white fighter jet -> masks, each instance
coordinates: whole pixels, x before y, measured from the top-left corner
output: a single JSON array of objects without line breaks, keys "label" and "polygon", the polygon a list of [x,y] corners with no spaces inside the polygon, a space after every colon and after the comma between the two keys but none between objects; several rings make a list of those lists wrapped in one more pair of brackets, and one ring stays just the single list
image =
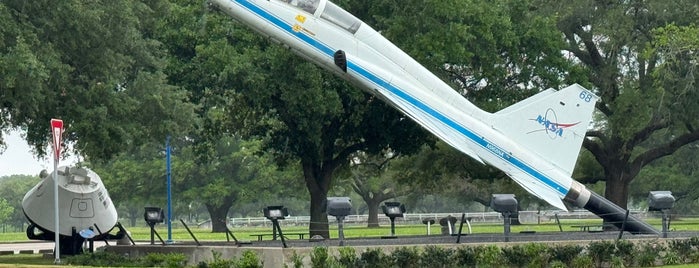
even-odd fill
[{"label": "white fighter jet", "polygon": [[595,94],[578,85],[572,85],[559,91],[548,89],[496,113],[488,113],[478,108],[368,25],[328,0],[208,0],[209,3],[256,31],[289,48],[297,54],[351,82],[370,93],[381,98],[453,147],[479,161],[497,167],[530,193],[558,208],[568,210],[565,203],[587,209],[608,221],[634,233],[659,233],[653,227],[631,216],[627,218],[624,210],[572,179],[572,173],[598,98]]}]

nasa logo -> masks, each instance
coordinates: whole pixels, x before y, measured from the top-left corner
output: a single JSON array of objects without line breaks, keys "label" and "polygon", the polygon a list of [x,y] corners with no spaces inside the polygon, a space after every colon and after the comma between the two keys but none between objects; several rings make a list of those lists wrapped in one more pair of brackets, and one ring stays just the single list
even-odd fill
[{"label": "nasa logo", "polygon": [[572,127],[580,123],[581,122],[567,124],[563,123],[558,123],[558,119],[554,109],[548,108],[542,117],[542,114],[538,115],[536,119],[529,119],[536,122],[544,128],[527,133],[544,131],[550,138],[554,139],[558,137],[562,137],[565,129]]}]

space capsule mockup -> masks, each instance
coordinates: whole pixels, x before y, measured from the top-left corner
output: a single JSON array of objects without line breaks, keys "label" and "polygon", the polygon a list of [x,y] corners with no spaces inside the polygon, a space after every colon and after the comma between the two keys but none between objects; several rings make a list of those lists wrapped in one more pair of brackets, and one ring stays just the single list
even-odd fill
[{"label": "space capsule mockup", "polygon": [[39,240],[53,240],[57,231],[62,239],[76,238],[81,241],[74,241],[65,245],[61,244],[62,252],[69,253],[73,248],[65,249],[62,248],[78,245],[84,240],[78,239],[80,232],[95,233],[97,238],[104,237],[116,226],[118,218],[115,207],[99,176],[90,169],[83,167],[74,167],[62,166],[57,169],[59,220],[59,231],[55,227],[54,182],[53,173],[41,172],[42,180],[29,191],[25,195],[22,201],[22,207],[25,215],[30,223],[27,232],[28,238]]}]

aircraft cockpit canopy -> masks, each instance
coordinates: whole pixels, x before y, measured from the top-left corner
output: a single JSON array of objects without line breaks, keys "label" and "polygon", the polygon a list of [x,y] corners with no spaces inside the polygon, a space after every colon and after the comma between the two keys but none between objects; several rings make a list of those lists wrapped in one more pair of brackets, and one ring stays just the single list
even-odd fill
[{"label": "aircraft cockpit canopy", "polygon": [[312,14],[314,14],[319,5],[319,4],[321,0],[281,0],[281,1],[292,5]]},{"label": "aircraft cockpit canopy", "polygon": [[321,18],[325,19],[350,32],[353,34],[356,33],[362,22],[358,19],[346,11],[334,4],[328,1],[321,15]]},{"label": "aircraft cockpit canopy", "polygon": [[[326,1],[325,5],[320,17],[354,34],[362,24],[362,22],[351,14],[331,2]],[[323,0],[281,0],[281,1],[301,9],[314,15]]]}]

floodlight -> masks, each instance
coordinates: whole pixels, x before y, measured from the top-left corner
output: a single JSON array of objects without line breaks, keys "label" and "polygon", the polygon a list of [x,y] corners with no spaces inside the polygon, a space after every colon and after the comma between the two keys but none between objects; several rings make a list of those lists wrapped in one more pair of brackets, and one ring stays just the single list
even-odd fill
[{"label": "floodlight", "polygon": [[285,217],[289,216],[288,209],[280,205],[275,206],[269,206],[264,208],[263,211],[264,217],[272,221],[273,226],[273,239],[276,240],[277,232],[281,240],[284,248],[288,247],[287,246],[284,235],[283,237],[281,228],[279,224],[279,220],[285,219]]},{"label": "floodlight", "polygon": [[163,223],[164,219],[164,213],[162,208],[156,207],[145,207],[144,218],[145,221],[150,225],[154,225],[157,223]]},{"label": "floodlight", "polygon": [[671,191],[650,191],[648,196],[649,210],[652,211],[660,211],[672,208],[674,204],[675,200],[674,196],[672,195]]},{"label": "floodlight", "polygon": [[663,215],[662,218],[662,237],[667,239],[667,235],[669,228],[669,211],[673,206],[675,201],[674,197],[670,191],[650,191],[648,198],[649,207],[649,211],[661,211]]},{"label": "floodlight", "polygon": [[337,220],[338,224],[338,229],[339,245],[342,246],[344,245],[344,234],[343,223],[345,216],[348,216],[351,212],[352,206],[350,197],[328,197],[326,201],[326,211],[328,215],[335,216]]},{"label": "floodlight", "polygon": [[497,212],[503,213],[514,213],[518,212],[518,203],[516,199],[514,194],[492,194],[492,197],[490,205],[493,210]]},{"label": "floodlight", "polygon": [[503,215],[504,225],[505,242],[509,242],[510,226],[510,222],[512,215],[516,215],[518,212],[518,203],[516,199],[514,194],[492,194],[491,202],[490,205],[493,210],[499,212]]},{"label": "floodlight", "polygon": [[154,237],[156,236],[164,243],[162,239],[155,229],[155,225],[158,223],[163,223],[164,219],[164,213],[162,208],[158,207],[145,207],[144,210],[145,210],[144,215],[144,219],[150,227],[151,233],[151,245],[154,244]]},{"label": "floodlight", "polygon": [[271,220],[278,220],[285,219],[285,217],[289,216],[288,209],[283,206],[269,206],[263,209],[264,217],[265,217]]},{"label": "floodlight", "polygon": [[403,217],[403,213],[405,212],[405,206],[403,205],[399,202],[385,202],[383,206],[382,207],[383,212],[386,216],[390,218]]},{"label": "floodlight", "polygon": [[339,217],[350,215],[352,207],[351,200],[349,197],[328,197],[327,199],[326,208],[327,214],[332,216]]},{"label": "floodlight", "polygon": [[395,238],[395,218],[398,217],[403,217],[403,213],[405,212],[405,206],[403,205],[399,202],[384,202],[382,209],[385,215],[390,219],[391,223],[391,236],[381,238]]}]

